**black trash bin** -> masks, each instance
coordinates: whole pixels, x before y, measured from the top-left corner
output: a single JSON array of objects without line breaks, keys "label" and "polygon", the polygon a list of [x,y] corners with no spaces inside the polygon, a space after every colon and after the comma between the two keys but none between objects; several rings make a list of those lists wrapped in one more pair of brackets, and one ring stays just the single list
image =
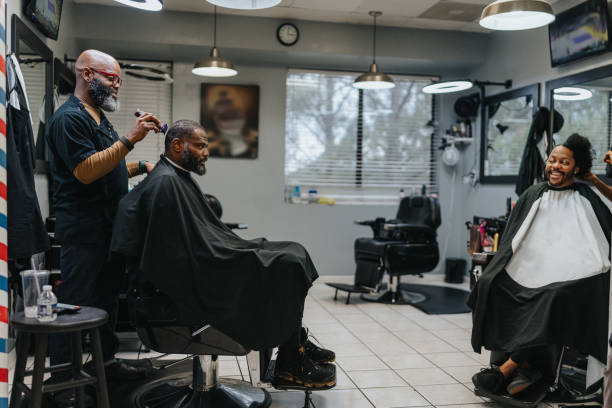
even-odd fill
[{"label": "black trash bin", "polygon": [[466,269],[466,260],[459,258],[446,258],[445,282],[450,283],[463,283]]}]

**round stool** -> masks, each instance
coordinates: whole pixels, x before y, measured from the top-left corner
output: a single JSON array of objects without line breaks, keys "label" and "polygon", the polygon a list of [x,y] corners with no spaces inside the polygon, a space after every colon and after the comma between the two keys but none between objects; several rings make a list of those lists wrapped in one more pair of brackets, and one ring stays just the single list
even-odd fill
[{"label": "round stool", "polygon": [[[42,393],[47,392],[54,392],[66,389],[75,388],[76,408],[84,408],[84,385],[94,384],[97,392],[97,408],[110,408],[107,390],[103,358],[99,331],[99,327],[106,323],[109,315],[103,310],[91,307],[83,306],[78,313],[59,315],[54,322],[40,322],[36,319],[26,318],[23,312],[17,313],[11,317],[11,323],[18,332],[17,345],[17,356],[10,401],[10,408],[19,407],[24,395],[31,394],[30,408],[40,408],[42,403]],[[45,368],[45,358],[47,353],[48,335],[57,333],[70,333],[72,345],[72,362]],[[92,355],[95,366],[95,377],[88,374],[82,370],[82,331],[89,331],[91,335]],[[72,369],[72,378],[66,381],[43,385],[43,377],[45,372],[55,372]],[[32,338],[35,344],[34,370],[26,372],[26,363]],[[32,375],[32,385],[30,390],[23,382],[25,375]]]}]

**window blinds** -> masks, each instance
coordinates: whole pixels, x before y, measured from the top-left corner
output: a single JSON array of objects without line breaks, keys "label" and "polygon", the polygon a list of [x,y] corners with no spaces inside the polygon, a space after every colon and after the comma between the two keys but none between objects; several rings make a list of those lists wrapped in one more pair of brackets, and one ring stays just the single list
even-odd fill
[{"label": "window blinds", "polygon": [[401,188],[408,194],[420,191],[422,185],[426,185],[428,194],[437,192],[435,130],[431,125],[436,122],[435,98],[422,92],[423,87],[431,82],[431,78],[399,76],[392,76],[397,86],[389,90],[359,91],[351,86],[358,73],[290,70],[287,76],[286,132],[285,161],[285,182],[287,186],[300,186],[301,191],[307,191],[312,188],[318,190],[319,195],[334,197],[338,203],[386,203],[396,201]]}]

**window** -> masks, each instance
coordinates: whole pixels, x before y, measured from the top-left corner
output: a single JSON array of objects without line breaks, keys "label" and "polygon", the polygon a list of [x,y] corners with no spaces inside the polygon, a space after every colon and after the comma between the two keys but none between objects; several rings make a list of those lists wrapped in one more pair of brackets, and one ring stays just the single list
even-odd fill
[{"label": "window", "polygon": [[535,110],[538,105],[539,91],[539,85],[533,85],[485,98],[484,104],[485,110],[485,131],[481,148],[481,182],[513,183],[517,181],[521,161]]},{"label": "window", "polygon": [[435,111],[435,97],[422,92],[422,88],[431,82],[431,78],[419,77],[394,76],[396,87],[392,89],[364,91],[353,88],[352,83],[359,73],[289,70],[287,77],[286,130],[285,143],[285,182],[287,190],[299,185],[302,194],[310,189],[316,189],[319,195],[335,198],[337,203],[354,204],[363,203],[374,204],[395,203],[401,188],[408,194],[420,192],[422,185],[426,185],[427,193],[437,193],[434,135]]},{"label": "window", "polygon": [[[124,136],[130,131],[136,119],[134,113],[137,109],[153,113],[163,122],[170,124],[172,120],[172,84],[164,81],[154,81],[131,76],[123,69],[121,75],[123,82],[118,93],[120,108],[117,112],[105,113],[119,135]],[[160,154],[164,152],[164,135],[160,133],[150,133],[126,156],[126,161],[135,161],[146,160],[154,163],[158,161]],[[172,62],[133,61],[121,60],[122,63],[138,64],[156,68],[172,74]],[[130,179],[130,184],[135,185],[145,176],[140,176]]]}]

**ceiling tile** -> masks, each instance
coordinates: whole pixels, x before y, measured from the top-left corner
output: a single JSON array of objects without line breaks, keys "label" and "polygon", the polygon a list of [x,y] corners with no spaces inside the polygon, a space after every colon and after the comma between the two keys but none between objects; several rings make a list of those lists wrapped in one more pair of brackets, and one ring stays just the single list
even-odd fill
[{"label": "ceiling tile", "polygon": [[383,17],[386,15],[391,15],[407,17],[414,17],[419,15],[433,6],[439,1],[437,0],[364,0],[357,10],[366,13],[371,10],[383,11]]},{"label": "ceiling tile", "polygon": [[291,7],[306,9],[320,10],[339,11],[355,11],[359,5],[364,1],[362,0],[296,0],[292,3]]},{"label": "ceiling tile", "polygon": [[479,19],[483,9],[483,5],[462,3],[458,2],[445,1],[438,3],[420,15],[418,17],[437,20],[445,20],[456,21],[471,22]]}]

